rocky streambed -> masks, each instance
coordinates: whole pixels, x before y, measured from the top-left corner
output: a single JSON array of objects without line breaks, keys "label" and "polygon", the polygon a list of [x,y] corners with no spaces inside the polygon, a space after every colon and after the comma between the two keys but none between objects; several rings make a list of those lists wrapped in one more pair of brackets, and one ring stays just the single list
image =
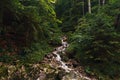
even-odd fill
[{"label": "rocky streambed", "polygon": [[55,49],[53,52],[47,55],[46,56],[42,62],[40,63],[45,64],[46,64],[50,67],[48,68],[44,68],[44,70],[40,71],[39,78],[38,76],[37,80],[97,80],[97,79],[93,77],[89,77],[84,73],[84,69],[80,66],[79,65],[76,61],[69,59],[67,61],[63,61],[62,57],[61,56],[63,56],[63,57],[66,56],[65,53],[66,55],[65,51],[66,49],[69,45],[66,40],[65,42],[62,38],[61,41],[62,45],[56,48]]},{"label": "rocky streambed", "polygon": [[41,62],[33,64],[20,64],[19,61],[16,61],[16,64],[6,64],[0,63],[0,80],[98,80],[93,76],[94,77],[89,76],[88,77],[84,71],[84,68],[83,67],[79,65],[79,63],[74,60],[70,59],[67,58],[65,51],[66,49],[69,45],[64,39],[61,39],[61,43],[62,45],[58,47],[55,48],[54,51],[46,55],[45,56],[44,58]]}]

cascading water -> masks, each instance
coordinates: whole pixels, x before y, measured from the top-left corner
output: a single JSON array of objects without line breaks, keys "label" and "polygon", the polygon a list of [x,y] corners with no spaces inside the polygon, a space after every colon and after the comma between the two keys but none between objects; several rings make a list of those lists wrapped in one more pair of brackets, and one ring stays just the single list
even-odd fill
[{"label": "cascading water", "polygon": [[[80,72],[74,70],[73,68],[69,68],[64,61],[62,61],[60,54],[61,53],[65,53],[65,49],[68,47],[68,43],[62,39],[61,40],[62,46],[56,48],[55,51],[52,52],[53,56],[51,57],[57,61],[55,62],[59,62],[59,65],[56,67],[59,67],[65,70],[66,73],[69,73],[67,74],[62,77],[61,76],[61,80],[95,80],[97,79],[92,79],[88,77],[82,75],[82,73],[78,73]],[[38,78],[37,80],[42,80]],[[51,63],[50,65],[52,65]],[[52,59],[51,58],[51,60],[52,60]]]},{"label": "cascading water", "polygon": [[59,67],[63,68],[66,72],[70,72],[71,69],[69,68],[68,67],[62,60],[61,62],[61,58],[60,55],[55,52],[53,52],[56,56],[56,60],[60,62],[61,64]]}]

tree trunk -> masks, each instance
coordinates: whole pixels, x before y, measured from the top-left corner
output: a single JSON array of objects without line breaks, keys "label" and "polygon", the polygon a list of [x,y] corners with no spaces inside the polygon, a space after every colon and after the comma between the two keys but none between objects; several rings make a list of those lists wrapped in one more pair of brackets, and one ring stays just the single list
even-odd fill
[{"label": "tree trunk", "polygon": [[88,11],[91,15],[91,0],[88,0]]},{"label": "tree trunk", "polygon": [[0,13],[0,25],[2,25],[3,19],[3,7],[4,6],[0,5],[1,8]]},{"label": "tree trunk", "polygon": [[99,8],[101,5],[101,0],[97,0],[99,1]]},{"label": "tree trunk", "polygon": [[103,0],[102,3],[103,6],[105,4],[105,0]]},{"label": "tree trunk", "polygon": [[83,6],[82,4],[83,8],[83,17],[85,13],[84,11],[84,7],[85,3],[84,0],[83,1]]},{"label": "tree trunk", "polygon": [[116,19],[114,23],[115,29],[118,31],[120,31],[120,15],[119,13],[116,17]]},{"label": "tree trunk", "polygon": [[[70,5],[71,8],[75,7],[74,6],[74,0],[69,1],[71,2]],[[70,18],[72,14],[72,11],[70,9],[69,14]]]}]

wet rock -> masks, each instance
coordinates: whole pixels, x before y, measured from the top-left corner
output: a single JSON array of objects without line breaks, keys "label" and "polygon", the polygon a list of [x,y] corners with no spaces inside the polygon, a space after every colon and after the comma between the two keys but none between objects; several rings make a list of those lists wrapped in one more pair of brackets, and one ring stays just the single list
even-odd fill
[{"label": "wet rock", "polygon": [[49,59],[53,57],[53,55],[51,53],[45,56],[45,57]]},{"label": "wet rock", "polygon": [[4,65],[2,64],[4,63],[0,62],[0,66]]},{"label": "wet rock", "polygon": [[[68,58],[67,52],[66,54],[65,51],[66,47],[68,47],[68,42],[67,44],[66,39],[62,41],[62,45],[59,47],[55,48],[55,49],[52,53],[45,55],[44,60],[36,64],[30,64],[26,66],[20,65],[22,66],[14,65],[9,65],[8,69],[8,73],[9,77],[8,77],[3,80],[9,80],[7,79],[12,80],[91,80],[87,77],[86,76],[84,72],[84,69],[81,67],[77,67],[80,66],[79,63],[74,60]],[[1,66],[2,62],[0,65]]]},{"label": "wet rock", "polygon": [[46,75],[44,71],[40,70],[40,72],[39,76],[37,80],[45,80],[46,76]]},{"label": "wet rock", "polygon": [[[79,71],[79,68],[77,68],[79,65],[79,63],[74,60],[71,59],[70,61],[68,58],[66,53],[65,55],[65,51],[66,47],[68,47],[67,41],[66,43],[63,39],[62,41],[62,46],[56,48],[55,51],[52,52],[52,53],[54,57],[52,59],[51,63],[51,67],[57,67],[56,71],[54,72],[50,71],[48,72],[52,72],[47,74],[48,78],[48,80],[56,80],[56,78],[60,80],[90,80],[88,79],[82,75]],[[65,61],[68,63],[63,62]],[[53,76],[54,74],[54,78]],[[69,68],[70,67],[72,68]]]},{"label": "wet rock", "polygon": [[69,59],[66,54],[60,54],[62,61],[63,61],[67,62]]},{"label": "wet rock", "polygon": [[55,53],[52,54],[54,55],[52,56],[57,57]]},{"label": "wet rock", "polygon": [[67,74],[64,70],[63,70],[62,70],[58,73],[58,77],[61,79],[63,79],[61,78]]},{"label": "wet rock", "polygon": [[78,62],[74,60],[70,60],[70,64],[71,62],[74,68],[75,68],[79,66],[79,63]]}]

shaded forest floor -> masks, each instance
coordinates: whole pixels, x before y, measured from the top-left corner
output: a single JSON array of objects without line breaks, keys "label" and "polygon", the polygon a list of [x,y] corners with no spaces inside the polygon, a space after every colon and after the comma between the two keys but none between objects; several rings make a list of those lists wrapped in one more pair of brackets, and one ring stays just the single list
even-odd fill
[{"label": "shaded forest floor", "polygon": [[[17,58],[13,58],[13,59],[10,63],[8,60],[8,63],[0,62],[0,80],[24,80],[22,79],[27,80],[37,80],[38,76],[39,78],[39,80],[71,80],[71,76],[75,76],[72,71],[69,73],[65,72],[65,70],[58,66],[61,65],[59,64],[61,63],[55,60],[55,56],[52,51],[52,53],[50,53],[46,55],[45,56],[43,60],[36,63],[23,62]],[[66,53],[65,52],[63,53],[60,52],[59,55],[60,55],[62,59],[69,68],[73,69],[73,71],[78,72],[77,80],[97,80],[96,76],[95,75],[91,75],[86,73],[84,67],[82,67],[80,63],[72,59],[70,59],[68,58]],[[13,51],[9,53],[8,56],[12,56],[13,54],[13,52],[16,54],[16,52]],[[7,44],[7,42],[3,44],[3,45]],[[11,59],[8,59],[8,57],[5,58],[9,60]],[[62,78],[65,77],[65,79]],[[82,77],[79,77],[80,76]]]}]

